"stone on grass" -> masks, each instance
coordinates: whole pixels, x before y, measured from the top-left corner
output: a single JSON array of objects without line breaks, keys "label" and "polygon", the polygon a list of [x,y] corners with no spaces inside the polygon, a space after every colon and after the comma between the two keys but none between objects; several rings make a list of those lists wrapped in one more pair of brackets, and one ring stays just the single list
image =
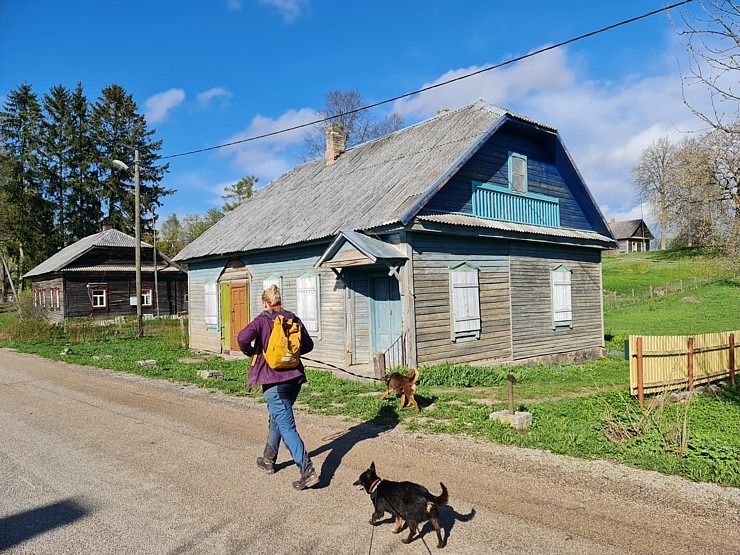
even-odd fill
[{"label": "stone on grass", "polygon": [[516,429],[522,431],[528,429],[532,422],[533,417],[530,412],[522,411],[517,411],[513,414],[510,414],[508,410],[504,410],[491,413],[488,417],[492,420],[496,420],[509,424]]},{"label": "stone on grass", "polygon": [[209,379],[222,380],[225,374],[221,371],[213,370],[201,370],[197,372],[197,373],[200,378],[205,379]]},{"label": "stone on grass", "polygon": [[113,358],[112,355],[109,355],[105,354],[103,355],[93,355],[93,357],[92,358],[96,360],[110,360]]},{"label": "stone on grass", "polygon": [[155,360],[140,360],[136,363],[143,367],[156,367],[157,365],[157,361]]}]

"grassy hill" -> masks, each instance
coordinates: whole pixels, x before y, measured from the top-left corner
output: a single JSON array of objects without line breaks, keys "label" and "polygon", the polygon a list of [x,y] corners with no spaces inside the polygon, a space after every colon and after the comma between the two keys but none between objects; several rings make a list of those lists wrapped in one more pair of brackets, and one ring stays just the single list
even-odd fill
[{"label": "grassy hill", "polygon": [[605,335],[615,349],[629,334],[664,335],[687,335],[740,329],[740,278],[730,260],[714,254],[683,249],[604,257],[603,270]]}]

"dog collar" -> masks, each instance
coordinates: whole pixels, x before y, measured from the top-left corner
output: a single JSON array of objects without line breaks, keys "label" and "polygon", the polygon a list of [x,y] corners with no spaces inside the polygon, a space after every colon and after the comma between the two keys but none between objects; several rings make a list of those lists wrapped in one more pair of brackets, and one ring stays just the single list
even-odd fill
[{"label": "dog collar", "polygon": [[368,491],[369,495],[370,494],[374,493],[377,488],[382,480],[379,478],[377,478],[371,485]]}]

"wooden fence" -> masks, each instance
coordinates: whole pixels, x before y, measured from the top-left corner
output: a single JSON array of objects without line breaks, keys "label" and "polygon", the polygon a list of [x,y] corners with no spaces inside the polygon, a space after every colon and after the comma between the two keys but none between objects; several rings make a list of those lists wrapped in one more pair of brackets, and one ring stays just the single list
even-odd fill
[{"label": "wooden fence", "polygon": [[630,386],[630,395],[637,395],[641,406],[644,402],[644,394],[680,389],[692,390],[695,385],[729,377],[731,383],[735,384],[735,372],[740,350],[736,338],[740,338],[740,331],[732,331],[691,336],[629,336]]}]

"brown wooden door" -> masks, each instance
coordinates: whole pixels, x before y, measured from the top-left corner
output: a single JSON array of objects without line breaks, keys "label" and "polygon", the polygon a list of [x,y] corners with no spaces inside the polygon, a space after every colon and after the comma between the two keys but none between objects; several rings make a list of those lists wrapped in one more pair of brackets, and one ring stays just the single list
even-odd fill
[{"label": "brown wooden door", "polygon": [[230,289],[230,309],[231,313],[230,324],[231,337],[230,344],[232,351],[238,351],[239,347],[237,341],[237,337],[239,333],[248,323],[248,316],[249,310],[247,288],[245,283],[240,285],[232,285]]}]

